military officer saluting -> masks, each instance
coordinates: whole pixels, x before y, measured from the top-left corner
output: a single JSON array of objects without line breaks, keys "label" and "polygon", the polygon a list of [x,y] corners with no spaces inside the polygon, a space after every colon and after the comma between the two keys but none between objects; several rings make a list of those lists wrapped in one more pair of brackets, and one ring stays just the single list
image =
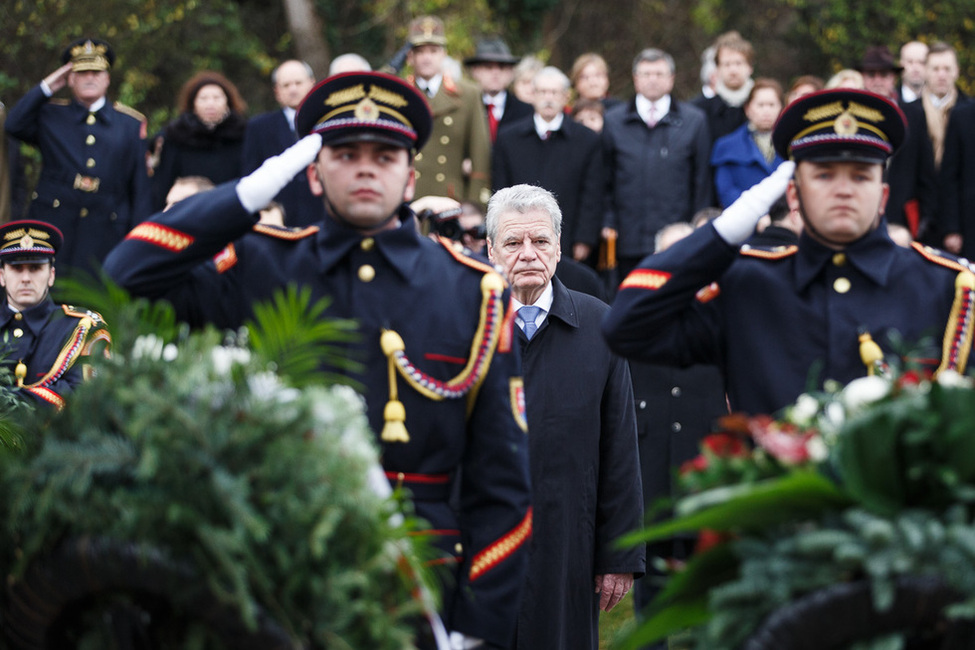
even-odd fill
[{"label": "military officer saluting", "polygon": [[[625,356],[666,364],[719,363],[724,367],[731,407],[751,413],[771,413],[785,406],[810,386],[821,386],[826,379],[848,382],[871,371],[880,357],[904,352],[896,337],[911,346],[930,336],[943,343],[938,369],[964,370],[971,344],[972,274],[965,263],[920,245],[902,249],[889,238],[883,214],[889,190],[883,178],[885,163],[905,137],[905,118],[895,103],[865,91],[842,89],[813,93],[791,103],[780,117],[772,136],[777,151],[786,161],[770,177],[749,190],[714,221],[662,253],[646,258],[624,281],[603,330],[613,348]],[[737,246],[752,234],[756,222],[785,190],[790,209],[799,209],[805,225],[798,245],[763,249]]]},{"label": "military officer saluting", "polygon": [[4,365],[13,370],[18,393],[28,399],[59,408],[63,407],[65,397],[83,378],[82,358],[90,353],[95,343],[111,341],[104,322],[98,314],[66,305],[56,305],[48,294],[55,281],[54,258],[64,242],[59,230],[43,222],[24,220],[7,223],[0,228],[0,280],[6,299],[0,307],[0,337],[4,341],[0,348]]},{"label": "military officer saluting", "polygon": [[455,79],[445,72],[446,40],[444,25],[440,18],[425,15],[410,22],[408,39],[411,47],[406,58],[414,70],[409,80],[427,96],[433,115],[433,130],[429,145],[416,158],[417,196],[447,196],[461,202],[472,202],[480,205],[483,210],[490,196],[490,160],[491,144],[488,123],[479,88],[475,85],[462,79]]},{"label": "military officer saluting", "polygon": [[[133,225],[149,214],[148,178],[144,159],[146,122],[141,114],[118,103],[110,104],[106,96],[115,55],[108,43],[94,39],[82,39],[67,47],[61,57],[63,65],[30,90],[9,112],[5,126],[9,134],[40,149],[43,161],[42,171],[30,206],[29,217],[55,225],[65,234],[65,245],[58,255],[62,271],[75,268],[96,269],[109,251]],[[71,100],[52,99],[52,95],[66,86],[71,90]]]},{"label": "military officer saluting", "polygon": [[[413,152],[421,148],[431,132],[431,114],[421,94],[402,79],[379,73],[349,73],[328,78],[314,87],[298,109],[295,122],[302,140],[243,179],[184,200],[136,227],[106,260],[105,268],[119,284],[136,294],[170,300],[184,319],[237,327],[251,314],[254,301],[266,301],[289,283],[310,289],[313,299],[330,298],[326,316],[357,319],[361,338],[349,345],[348,354],[362,369],[327,368],[353,375],[364,388],[368,418],[380,444],[384,467],[391,484],[409,487],[419,516],[431,523],[451,574],[443,601],[444,621],[454,635],[485,641],[485,647],[507,647],[513,636],[532,523],[519,360],[513,344],[505,283],[493,268],[454,252],[451,246],[421,236],[407,202],[415,192]],[[306,168],[312,192],[323,197],[327,217],[321,224],[297,230],[257,224],[259,211],[301,170]]]}]

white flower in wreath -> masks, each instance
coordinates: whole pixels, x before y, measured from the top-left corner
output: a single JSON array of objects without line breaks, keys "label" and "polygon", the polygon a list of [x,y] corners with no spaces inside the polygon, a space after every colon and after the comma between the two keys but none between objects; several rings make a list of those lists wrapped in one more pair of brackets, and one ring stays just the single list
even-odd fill
[{"label": "white flower in wreath", "polygon": [[851,381],[841,393],[841,400],[848,413],[852,414],[890,395],[891,385],[890,381],[878,376],[866,376]]},{"label": "white flower in wreath", "polygon": [[803,393],[797,399],[795,404],[792,408],[790,413],[792,421],[796,424],[802,426],[807,426],[811,423],[818,413],[820,409],[820,404],[818,400],[807,393]]},{"label": "white flower in wreath", "polygon": [[937,374],[937,380],[938,384],[944,387],[955,388],[973,388],[973,378],[962,375],[956,371],[952,370],[943,370]]},{"label": "white flower in wreath", "polygon": [[219,376],[225,376],[229,375],[232,367],[236,364],[244,365],[250,361],[251,356],[249,351],[242,348],[222,346],[217,346],[211,349],[211,360],[214,371]]}]

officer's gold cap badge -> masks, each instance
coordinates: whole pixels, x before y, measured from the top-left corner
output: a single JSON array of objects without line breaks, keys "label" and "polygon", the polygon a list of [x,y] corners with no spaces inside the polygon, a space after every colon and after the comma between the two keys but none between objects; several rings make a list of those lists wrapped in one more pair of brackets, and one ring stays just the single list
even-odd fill
[{"label": "officer's gold cap badge", "polygon": [[7,263],[22,263],[36,261],[50,261],[60,247],[63,240],[61,233],[57,228],[44,222],[29,220],[21,220],[6,224],[0,228],[0,262]]},{"label": "officer's gold cap badge", "polygon": [[62,55],[62,60],[65,64],[70,61],[74,72],[87,71],[104,71],[109,70],[114,62],[114,54],[110,46],[106,42],[93,39],[84,39],[71,44]]},{"label": "officer's gold cap badge", "polygon": [[773,132],[773,143],[778,154],[785,159],[819,161],[841,161],[882,163],[899,147],[905,136],[906,121],[900,109],[890,100],[870,92],[850,89],[832,89],[806,95],[793,102],[781,114]]},{"label": "officer's gold cap badge", "polygon": [[432,118],[428,105],[420,92],[404,80],[381,73],[354,72],[329,77],[312,89],[299,108],[296,117],[297,132],[302,136],[312,133],[322,134],[323,145],[330,146],[355,141],[372,141],[383,142],[409,149],[419,149],[426,142],[432,127]]}]

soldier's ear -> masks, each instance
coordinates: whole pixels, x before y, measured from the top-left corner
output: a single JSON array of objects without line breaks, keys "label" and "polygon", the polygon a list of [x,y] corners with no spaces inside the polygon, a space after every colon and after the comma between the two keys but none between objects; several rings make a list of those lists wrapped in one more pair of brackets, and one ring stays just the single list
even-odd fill
[{"label": "soldier's ear", "polygon": [[405,188],[404,186],[403,201],[407,203],[411,202],[415,196],[416,184],[415,166],[411,163],[409,170],[409,175]]},{"label": "soldier's ear", "polygon": [[322,196],[324,192],[324,188],[316,164],[312,162],[306,169],[306,173],[309,184],[309,188],[314,196]]},{"label": "soldier's ear", "polygon": [[48,282],[47,284],[49,288],[53,286],[55,279],[56,274],[56,270],[52,262],[50,271],[51,270]]}]

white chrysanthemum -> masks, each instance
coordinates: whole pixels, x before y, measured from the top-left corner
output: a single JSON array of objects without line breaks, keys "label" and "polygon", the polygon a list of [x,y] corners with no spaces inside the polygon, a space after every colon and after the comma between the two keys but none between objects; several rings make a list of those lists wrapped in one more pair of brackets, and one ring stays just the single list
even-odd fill
[{"label": "white chrysanthemum", "polygon": [[835,433],[841,429],[845,421],[845,412],[843,406],[839,403],[835,401],[831,401],[824,407],[822,415],[820,419],[820,427],[824,434],[829,433]]},{"label": "white chrysanthemum", "polygon": [[163,340],[154,334],[148,334],[137,337],[133,345],[132,352],[133,359],[159,360],[162,356],[164,344]]},{"label": "white chrysanthemum", "polygon": [[300,391],[284,384],[277,375],[271,372],[260,372],[248,376],[247,381],[251,396],[260,402],[271,402],[279,404],[285,404],[296,400],[302,395]]},{"label": "white chrysanthemum", "polygon": [[810,459],[811,460],[818,463],[823,461],[827,458],[829,453],[827,445],[821,437],[814,437],[806,442],[806,449]]},{"label": "white chrysanthemum", "polygon": [[848,413],[855,413],[868,405],[876,402],[889,395],[891,388],[891,383],[886,379],[876,376],[866,376],[851,381],[841,393],[841,400]]},{"label": "white chrysanthemum", "polygon": [[820,405],[817,399],[808,394],[802,393],[797,399],[790,413],[794,423],[804,426],[808,425],[818,413],[820,409]]},{"label": "white chrysanthemum", "polygon": [[221,376],[225,376],[229,374],[234,364],[247,364],[250,360],[251,356],[249,350],[235,347],[217,346],[211,349],[211,359],[214,371]]},{"label": "white chrysanthemum", "polygon": [[941,386],[955,388],[973,388],[973,382],[972,378],[964,376],[953,370],[945,370],[938,373],[937,377],[937,381]]}]

